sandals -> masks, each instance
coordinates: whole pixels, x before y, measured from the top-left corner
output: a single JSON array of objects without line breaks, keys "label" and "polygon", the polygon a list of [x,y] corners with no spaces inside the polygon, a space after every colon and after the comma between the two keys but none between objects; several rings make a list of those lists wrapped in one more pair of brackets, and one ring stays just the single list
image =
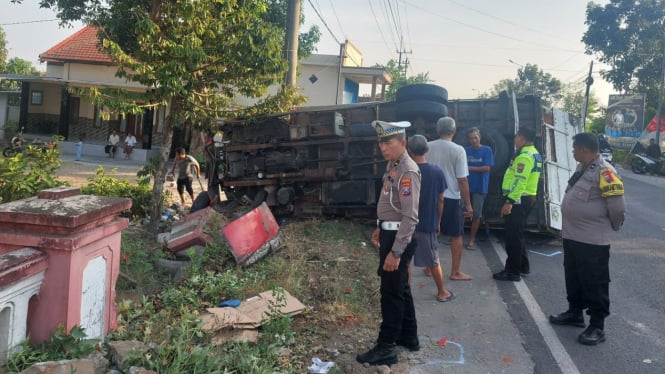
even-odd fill
[{"label": "sandals", "polygon": [[450,294],[451,295],[446,298],[438,298],[437,296],[436,300],[439,302],[446,302],[454,300],[456,297],[456,296],[453,292],[449,290]]}]

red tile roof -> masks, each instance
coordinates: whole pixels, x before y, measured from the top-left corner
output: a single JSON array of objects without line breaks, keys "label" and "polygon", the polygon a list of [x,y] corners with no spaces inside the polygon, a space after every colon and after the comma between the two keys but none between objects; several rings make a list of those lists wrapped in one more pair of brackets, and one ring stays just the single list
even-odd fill
[{"label": "red tile roof", "polygon": [[109,56],[100,50],[97,35],[97,29],[91,26],[87,26],[62,41],[45,52],[39,55],[40,61],[63,62],[79,62],[88,63],[107,64],[111,65],[113,63]]}]

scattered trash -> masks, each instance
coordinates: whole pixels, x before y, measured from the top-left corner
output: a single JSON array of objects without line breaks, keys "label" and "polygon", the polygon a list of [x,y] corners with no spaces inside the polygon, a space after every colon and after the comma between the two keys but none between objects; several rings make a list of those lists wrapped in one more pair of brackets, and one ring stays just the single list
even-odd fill
[{"label": "scattered trash", "polygon": [[444,337],[442,338],[437,341],[437,345],[440,346],[446,346],[448,339],[447,337]]},{"label": "scattered trash", "polygon": [[651,364],[652,362],[652,360],[650,359],[645,359],[641,362],[648,364]]},{"label": "scattered trash", "polygon": [[218,307],[234,307],[232,308],[238,307],[241,303],[241,301],[237,299],[230,299],[220,302],[218,305]]},{"label": "scattered trash", "polygon": [[317,357],[313,357],[315,358],[312,358],[312,365],[308,367],[308,369],[309,373],[318,374],[323,374],[328,373],[329,370],[335,365],[334,362],[331,362],[323,361]]},{"label": "scattered trash", "polygon": [[365,242],[361,242],[361,246],[363,247],[367,247],[367,243]]},{"label": "scattered trash", "polygon": [[295,315],[304,311],[305,307],[301,302],[284,290],[284,295],[279,294],[275,295],[272,291],[265,291],[258,295],[241,302],[237,308],[207,308],[208,314],[201,315],[201,319],[204,323],[203,329],[210,331],[217,331],[226,327],[230,327],[242,329],[250,329],[257,328],[269,320],[272,316],[279,315]]},{"label": "scattered trash", "polygon": [[504,364],[509,365],[512,363],[512,358],[508,356],[504,356],[502,360]]},{"label": "scattered trash", "polygon": [[481,290],[480,293],[479,291],[480,296],[487,296],[488,294],[488,292],[486,291]]}]

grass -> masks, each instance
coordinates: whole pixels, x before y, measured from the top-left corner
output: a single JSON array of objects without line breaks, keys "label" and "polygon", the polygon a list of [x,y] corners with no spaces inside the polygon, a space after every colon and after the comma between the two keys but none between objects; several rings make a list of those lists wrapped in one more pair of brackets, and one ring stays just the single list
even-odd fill
[{"label": "grass", "polygon": [[[376,250],[369,246],[365,237],[366,226],[345,220],[309,220],[288,222],[280,227],[285,247],[245,269],[235,265],[226,247],[219,240],[208,246],[199,259],[193,262],[190,277],[179,283],[165,282],[158,292],[140,297],[135,296],[119,303],[119,328],[110,339],[137,339],[154,345],[149,352],[128,361],[162,373],[190,372],[231,373],[304,373],[313,356],[333,360],[322,346],[327,345],[338,347],[356,343],[358,338],[353,334],[376,327],[379,303]],[[197,317],[206,309],[225,299],[245,299],[267,290],[279,291],[285,289],[309,308],[303,314],[293,317],[281,316],[261,327],[259,341],[254,345],[246,343],[229,343],[223,346],[211,345],[211,336],[202,330]],[[121,265],[121,271],[139,283],[128,290],[154,290],[155,279],[152,258],[141,252],[149,244],[136,239],[145,237],[139,230],[128,230],[123,235],[123,256],[127,256]],[[343,365],[338,365],[331,373],[347,372]],[[286,347],[290,351],[288,355],[281,354]],[[349,341],[339,342],[340,337]]]}]

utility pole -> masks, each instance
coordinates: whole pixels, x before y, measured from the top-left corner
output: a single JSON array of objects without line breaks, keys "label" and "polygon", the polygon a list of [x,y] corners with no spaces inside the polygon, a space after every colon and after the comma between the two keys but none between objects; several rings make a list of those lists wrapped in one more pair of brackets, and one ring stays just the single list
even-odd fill
[{"label": "utility pole", "polygon": [[[412,54],[412,52],[411,50],[407,52],[407,51],[402,49],[401,51],[399,50],[396,51],[397,54],[398,52],[398,70],[402,70],[402,55],[405,55]],[[408,60],[405,56],[405,66],[409,66],[408,65]],[[404,69],[405,77],[406,75],[406,67]]]},{"label": "utility pole", "polygon": [[585,124],[588,107],[590,88],[594,81],[592,75],[593,61],[591,61],[589,72],[587,77],[585,80],[586,87],[583,105],[581,113],[581,127],[582,131],[585,131]]},{"label": "utility pole", "polygon": [[296,85],[296,78],[298,59],[298,51],[299,43],[298,45],[301,0],[289,0],[287,14],[287,24],[285,46],[287,62],[288,62],[288,69],[285,81],[285,86],[292,87]]}]

